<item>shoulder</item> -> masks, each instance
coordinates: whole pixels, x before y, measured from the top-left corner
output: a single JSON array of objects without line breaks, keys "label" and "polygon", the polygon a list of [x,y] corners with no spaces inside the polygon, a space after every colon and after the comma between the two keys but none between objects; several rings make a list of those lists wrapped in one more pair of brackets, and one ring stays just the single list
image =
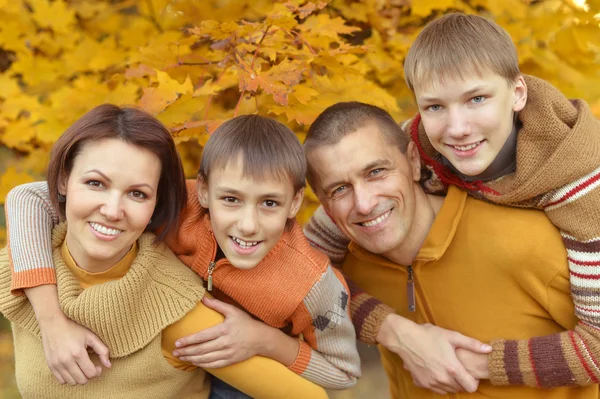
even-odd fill
[{"label": "shoulder", "polygon": [[320,275],[325,272],[330,262],[328,256],[311,246],[301,227],[295,219],[289,225],[286,231],[281,238],[280,248],[272,254],[282,259],[290,260],[292,264],[305,269],[310,270]]}]

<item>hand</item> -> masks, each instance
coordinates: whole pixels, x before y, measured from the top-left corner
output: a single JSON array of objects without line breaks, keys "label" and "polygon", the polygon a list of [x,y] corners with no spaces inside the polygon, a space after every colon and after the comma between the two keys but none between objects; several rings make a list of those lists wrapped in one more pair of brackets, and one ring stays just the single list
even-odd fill
[{"label": "hand", "polygon": [[463,348],[478,353],[488,353],[492,350],[490,346],[456,332],[446,330],[430,324],[419,325],[398,315],[390,314],[383,323],[376,338],[377,342],[401,357],[404,363],[404,368],[411,373],[415,385],[430,390],[439,394],[454,393],[460,391],[475,392],[478,387],[478,380],[469,374],[457,357],[455,352],[456,348]]},{"label": "hand", "polygon": [[244,311],[216,299],[206,297],[202,299],[204,305],[224,315],[225,321],[217,325],[180,339],[176,343],[177,349],[172,353],[182,361],[188,362],[202,368],[220,368],[243,361],[255,355],[263,354],[268,343],[264,341],[269,336],[262,333],[265,328],[271,328],[263,323],[253,319]]},{"label": "hand", "polygon": [[102,367],[93,363],[90,358],[86,348],[92,348],[98,355],[103,365],[107,368],[111,367],[108,348],[91,330],[77,324],[62,314],[47,320],[42,319],[39,323],[44,351],[47,363],[52,373],[59,383],[73,385],[87,383],[89,379],[100,376],[102,372]]},{"label": "hand", "polygon": [[461,348],[456,348],[456,354],[458,359],[463,365],[468,372],[475,378],[480,380],[485,379],[489,379],[488,358],[488,354],[474,353],[469,350]]}]

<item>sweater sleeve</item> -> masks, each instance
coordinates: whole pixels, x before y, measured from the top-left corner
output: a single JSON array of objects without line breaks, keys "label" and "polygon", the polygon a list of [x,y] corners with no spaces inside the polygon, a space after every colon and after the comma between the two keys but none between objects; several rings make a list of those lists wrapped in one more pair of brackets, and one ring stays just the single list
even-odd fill
[{"label": "sweater sleeve", "polygon": [[[276,399],[283,398],[327,398],[325,391],[320,387],[294,373],[283,365],[271,359],[256,356],[246,360],[223,368],[207,369],[205,370],[241,391],[254,398]],[[222,315],[199,302],[186,316],[164,330],[162,336],[162,345],[164,357],[175,367],[182,370],[191,370],[197,366],[181,361],[172,355],[177,339],[221,323],[224,319]]]},{"label": "sweater sleeve", "polygon": [[21,294],[23,289],[48,284],[56,284],[56,277],[52,257],[51,234],[53,227],[59,223],[59,218],[51,203],[47,182],[36,182],[18,186],[11,190],[7,196],[5,203],[9,250],[9,254],[12,270],[11,293],[16,294]]},{"label": "sweater sleeve", "polygon": [[[574,329],[557,334],[523,341],[496,341],[492,343],[494,350],[490,356],[490,371],[492,383],[500,385],[526,385],[548,388],[560,386],[598,384],[600,380],[600,303],[596,300],[600,294],[600,168],[589,175],[548,195],[544,210],[554,225],[560,228],[563,241],[567,250],[568,260],[570,291],[578,322]],[[554,312],[553,317],[558,318],[562,312]]]},{"label": "sweater sleeve", "polygon": [[[350,312],[357,339],[364,343],[372,345],[376,344],[376,335],[389,313],[394,313],[393,309],[367,293],[351,280],[346,278],[350,293]],[[348,252],[348,246],[350,242],[325,211],[323,207],[319,206],[304,229],[304,233],[313,247],[329,256],[333,266],[340,268]]]},{"label": "sweater sleeve", "polygon": [[353,386],[361,375],[360,360],[356,346],[355,333],[349,315],[349,294],[340,272],[329,266],[321,278],[312,288],[302,303],[292,316],[294,334],[302,333],[304,341],[300,340],[300,347],[298,355],[295,361],[289,368],[303,377],[325,388],[334,389],[345,389]]}]

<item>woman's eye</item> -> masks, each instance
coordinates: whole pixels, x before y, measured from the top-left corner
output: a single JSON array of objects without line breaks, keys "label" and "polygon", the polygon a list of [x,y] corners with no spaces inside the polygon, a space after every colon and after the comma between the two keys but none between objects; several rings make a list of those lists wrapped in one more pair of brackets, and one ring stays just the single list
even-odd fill
[{"label": "woman's eye", "polygon": [[86,182],[87,185],[92,187],[99,188],[103,186],[104,185],[100,182],[96,180],[91,180]]},{"label": "woman's eye", "polygon": [[146,199],[147,197],[147,195],[141,191],[135,190],[134,192],[133,190],[131,194],[134,198],[139,199]]}]

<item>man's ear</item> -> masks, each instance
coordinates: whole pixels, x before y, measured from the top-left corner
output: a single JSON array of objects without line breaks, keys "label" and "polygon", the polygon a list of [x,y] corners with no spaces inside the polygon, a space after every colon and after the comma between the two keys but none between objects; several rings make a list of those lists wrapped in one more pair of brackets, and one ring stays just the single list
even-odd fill
[{"label": "man's ear", "polygon": [[407,147],[406,154],[405,154],[411,168],[414,182],[419,182],[421,177],[421,162],[419,153],[416,144],[412,141],[410,141]]},{"label": "man's ear", "polygon": [[198,198],[200,205],[204,208],[208,208],[208,184],[206,180],[198,174],[197,179],[197,190]]},{"label": "man's ear", "polygon": [[515,83],[514,92],[514,98],[513,111],[518,112],[522,110],[525,106],[527,101],[527,92],[528,90],[523,76],[521,74],[517,79]]},{"label": "man's ear", "polygon": [[304,188],[302,188],[298,190],[294,196],[288,215],[288,219],[294,218],[298,212],[301,206],[304,196]]}]

